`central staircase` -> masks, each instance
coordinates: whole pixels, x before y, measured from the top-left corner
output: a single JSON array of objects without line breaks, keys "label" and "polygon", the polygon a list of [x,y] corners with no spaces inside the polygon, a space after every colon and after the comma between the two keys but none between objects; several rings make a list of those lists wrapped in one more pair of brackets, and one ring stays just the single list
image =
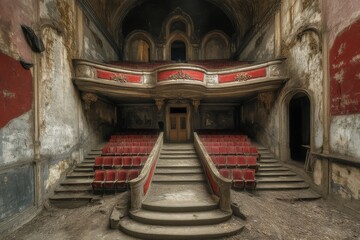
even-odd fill
[{"label": "central staircase", "polygon": [[219,209],[218,198],[210,192],[203,170],[193,144],[164,144],[158,160],[151,187],[151,189],[146,198],[142,203],[142,208],[137,211],[130,211],[129,217],[123,218],[120,222],[120,229],[130,235],[142,239],[202,239],[219,238],[233,235],[241,231],[244,227],[244,223],[240,219],[233,217],[231,212],[225,212]]}]

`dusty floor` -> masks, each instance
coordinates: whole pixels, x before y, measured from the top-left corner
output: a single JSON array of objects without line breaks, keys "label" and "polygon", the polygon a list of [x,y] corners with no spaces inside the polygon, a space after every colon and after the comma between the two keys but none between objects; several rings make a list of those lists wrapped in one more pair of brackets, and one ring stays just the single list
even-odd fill
[{"label": "dusty floor", "polygon": [[[310,201],[284,201],[275,199],[280,195],[286,195],[290,193],[268,192],[263,192],[252,194],[241,192],[232,192],[234,202],[239,204],[243,212],[247,217],[246,226],[245,230],[240,234],[226,239],[305,239],[360,239],[360,220],[355,218],[336,209],[333,205],[322,199]],[[97,205],[90,205],[74,209],[60,209],[52,207],[43,211],[40,215],[11,235],[0,239],[15,240],[58,240],[88,240],[93,239],[102,240],[119,239],[123,240],[134,239],[125,235],[119,231],[109,229],[109,216],[117,200],[121,195],[113,196],[105,196],[102,203]]]}]

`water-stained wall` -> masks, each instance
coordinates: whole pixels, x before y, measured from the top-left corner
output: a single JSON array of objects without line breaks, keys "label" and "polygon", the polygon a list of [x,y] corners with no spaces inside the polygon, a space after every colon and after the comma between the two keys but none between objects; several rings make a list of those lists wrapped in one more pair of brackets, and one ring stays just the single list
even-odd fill
[{"label": "water-stained wall", "polygon": [[[44,201],[52,192],[61,179],[73,165],[82,160],[83,156],[96,144],[104,140],[105,135],[111,131],[115,124],[115,106],[99,98],[95,102],[87,103],[72,83],[73,70],[72,59],[81,57],[106,61],[114,60],[115,53],[99,30],[90,22],[85,23],[86,19],[76,1],[68,0],[55,0],[33,1],[7,0],[0,3],[0,111],[0,234],[5,231],[9,231],[27,221],[41,209]],[[43,42],[45,50],[40,53],[33,52],[27,42],[21,29],[21,24],[29,25]],[[19,62],[20,58],[35,65],[29,70],[24,69]],[[89,27],[93,31],[89,37]],[[89,50],[94,54],[86,54]]]}]

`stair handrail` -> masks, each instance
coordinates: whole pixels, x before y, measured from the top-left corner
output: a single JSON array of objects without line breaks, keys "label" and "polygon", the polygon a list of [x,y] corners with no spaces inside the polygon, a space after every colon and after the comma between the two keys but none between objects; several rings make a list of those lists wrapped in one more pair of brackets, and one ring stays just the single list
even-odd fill
[{"label": "stair handrail", "polygon": [[134,211],[141,209],[142,201],[146,195],[150,187],[155,168],[156,168],[156,164],[159,157],[160,153],[163,143],[163,132],[161,132],[150,154],[149,155],[147,160],[141,172],[138,177],[134,179],[129,182],[130,187],[131,203],[131,210]]},{"label": "stair handrail", "polygon": [[195,131],[194,136],[194,142],[195,148],[199,156],[204,169],[210,186],[214,194],[216,194],[219,198],[219,205],[220,209],[227,212],[231,212],[231,190],[232,180],[226,178],[221,175],[212,161],[210,156],[201,141],[197,133]]}]

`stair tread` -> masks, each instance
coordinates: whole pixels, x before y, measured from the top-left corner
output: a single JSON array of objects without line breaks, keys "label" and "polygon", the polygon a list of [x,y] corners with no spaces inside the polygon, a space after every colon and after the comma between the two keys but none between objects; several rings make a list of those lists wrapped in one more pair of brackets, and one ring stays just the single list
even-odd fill
[{"label": "stair tread", "polygon": [[154,182],[182,182],[186,181],[187,182],[200,181],[204,181],[206,180],[203,174],[186,174],[184,175],[155,175],[153,179]]},{"label": "stair tread", "polygon": [[93,181],[93,179],[85,178],[73,178],[71,179],[65,179],[61,184],[65,185],[74,184],[74,185],[79,184],[91,184]]},{"label": "stair tread", "polygon": [[213,223],[218,222],[225,221],[231,217],[232,213],[230,212],[225,212],[219,209],[212,210],[206,211],[202,211],[194,212],[196,211],[188,212],[163,212],[153,211],[142,209],[140,211],[130,212],[131,218],[136,220],[140,222],[155,224],[170,225],[176,224],[183,225],[189,225],[202,223],[207,222],[211,222]]},{"label": "stair tread", "polygon": [[75,167],[74,172],[92,172],[95,170],[92,168],[76,168]]},{"label": "stair tread", "polygon": [[98,199],[102,198],[100,196],[96,196],[92,194],[88,193],[57,193],[48,198],[51,200],[64,200],[81,199]]},{"label": "stair tread", "polygon": [[297,177],[282,176],[278,176],[280,177],[258,177],[257,180],[258,183],[278,182],[303,182],[305,181],[301,178]]},{"label": "stair tread", "polygon": [[94,175],[94,172],[72,172],[66,176],[69,178],[73,178],[84,177],[91,177],[91,179]]},{"label": "stair tread", "polygon": [[288,171],[279,171],[277,172],[260,172],[256,173],[257,178],[258,177],[273,176],[296,176],[296,173]]},{"label": "stair tread", "polygon": [[240,232],[244,228],[244,224],[239,220],[232,217],[231,219],[225,222],[217,224],[206,225],[196,226],[173,226],[151,225],[140,223],[126,217],[120,221],[120,228],[125,232],[141,239],[203,239],[216,238],[228,236]]},{"label": "stair tread", "polygon": [[155,174],[159,175],[164,174],[182,174],[199,173],[203,173],[203,169],[199,167],[195,168],[160,168],[159,170],[159,168],[155,170]]},{"label": "stair tread", "polygon": [[259,172],[267,172],[282,171],[289,171],[289,169],[285,167],[276,167],[262,168],[261,165],[258,171]]},{"label": "stair tread", "polygon": [[64,192],[91,192],[92,190],[92,186],[76,185],[63,185],[65,186],[60,186],[55,189],[56,194],[57,193]]},{"label": "stair tread", "polygon": [[309,188],[309,186],[307,183],[303,182],[299,182],[297,183],[258,183],[256,187],[257,190],[285,190],[298,189],[302,189]]}]

